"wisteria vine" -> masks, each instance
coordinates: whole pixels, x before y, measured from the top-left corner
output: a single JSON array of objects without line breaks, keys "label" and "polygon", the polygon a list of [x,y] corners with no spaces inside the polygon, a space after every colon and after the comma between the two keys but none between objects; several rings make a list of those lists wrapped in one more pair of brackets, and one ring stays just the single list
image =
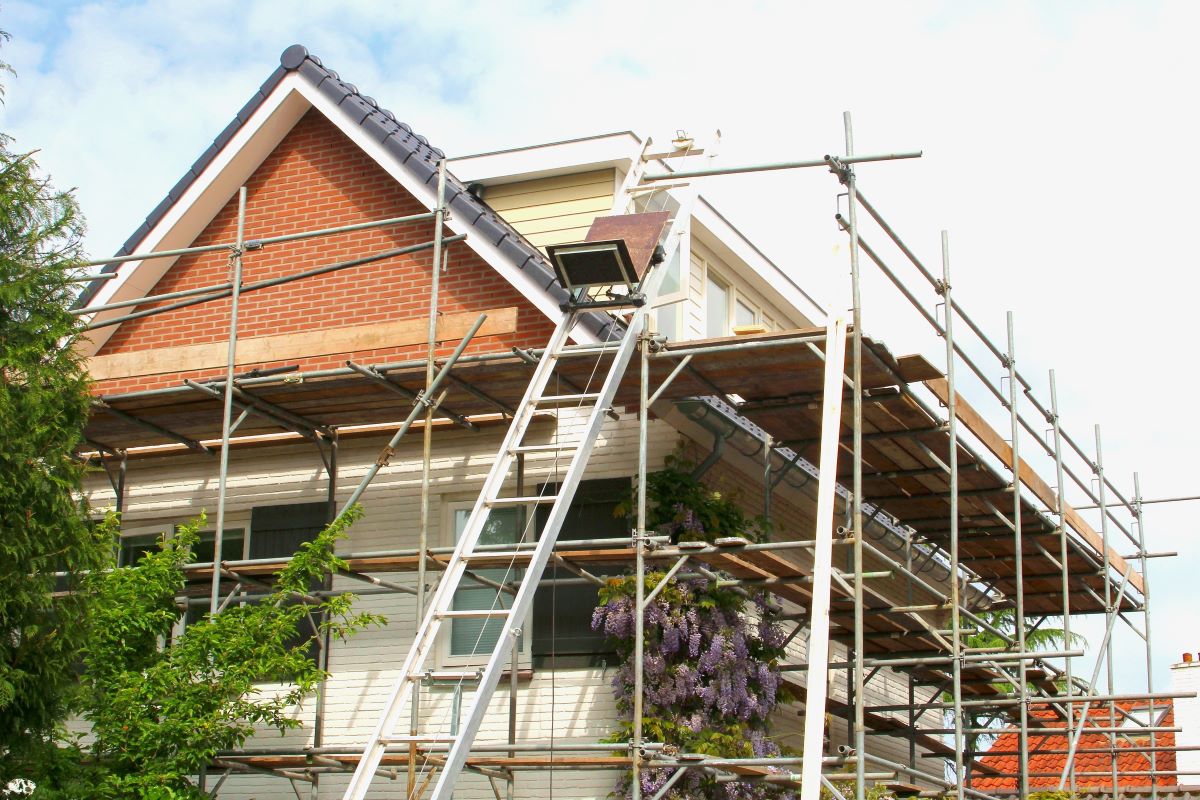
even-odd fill
[{"label": "wisteria vine", "polygon": [[[723,757],[768,757],[781,754],[780,747],[769,738],[769,718],[776,705],[786,699],[777,666],[785,641],[783,630],[773,619],[766,595],[747,595],[705,579],[672,580],[644,611],[643,704],[643,734],[647,740],[668,744],[682,753],[699,753]],[[730,499],[700,486],[676,460],[650,482],[657,530],[676,539],[703,540],[750,533],[750,521]],[[621,664],[612,682],[622,725],[611,741],[627,742],[632,736],[635,578],[627,576],[610,580],[602,590],[591,624],[595,630],[602,630],[615,645]],[[666,795],[667,799],[704,798],[715,800],[752,800],[796,797],[790,788],[763,783],[738,782],[718,783],[703,770],[689,770]],[[653,797],[672,774],[672,769],[643,770],[641,788],[643,797]],[[618,782],[614,796],[630,796],[633,788],[628,772]],[[662,572],[646,575],[646,592],[653,590],[665,577]],[[701,501],[687,504],[670,501],[681,496]],[[653,491],[656,485],[672,490],[666,497]]]}]

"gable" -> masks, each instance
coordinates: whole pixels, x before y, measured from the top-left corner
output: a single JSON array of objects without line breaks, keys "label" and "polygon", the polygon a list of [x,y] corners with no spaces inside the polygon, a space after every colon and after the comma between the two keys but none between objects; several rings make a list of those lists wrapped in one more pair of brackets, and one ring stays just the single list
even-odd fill
[{"label": "gable", "polygon": [[[422,251],[242,295],[239,310],[239,371],[295,365],[304,370],[342,366],[348,358],[373,363],[423,355],[429,309],[431,251]],[[426,207],[316,109],[309,110],[247,179],[246,237],[256,239],[422,213]],[[123,323],[102,346],[94,361],[100,394],[179,385],[182,379],[220,376],[228,334],[230,299],[221,299]],[[553,323],[487,262],[464,244],[448,245],[447,270],[442,274],[439,304],[446,338],[455,338],[482,310],[490,312],[488,326],[468,352],[542,346],[548,338]],[[251,283],[432,240],[432,223],[424,221],[390,228],[348,232],[246,252],[243,281]],[[181,256],[149,292],[174,292],[228,281],[230,265],[224,252]],[[228,201],[191,244],[197,247],[236,239],[236,198]],[[363,331],[378,333],[374,338],[355,335]],[[308,333],[306,340],[285,338]],[[220,360],[210,367],[214,352]]]}]

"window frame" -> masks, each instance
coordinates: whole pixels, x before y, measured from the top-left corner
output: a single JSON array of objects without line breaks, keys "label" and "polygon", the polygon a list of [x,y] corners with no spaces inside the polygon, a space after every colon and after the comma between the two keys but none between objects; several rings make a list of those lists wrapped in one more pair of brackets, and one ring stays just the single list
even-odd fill
[{"label": "window frame", "polygon": [[754,317],[752,324],[766,324],[770,330],[778,330],[777,316],[773,310],[768,310],[763,303],[746,290],[740,287],[737,282],[728,278],[727,273],[723,268],[714,267],[707,257],[700,256],[699,259],[703,266],[703,291],[700,305],[703,314],[702,323],[705,338],[720,338],[709,335],[709,299],[708,295],[710,280],[723,286],[726,292],[725,312],[726,320],[726,332],[721,336],[735,336],[734,328],[739,326],[737,319],[737,311],[740,304],[753,311]]},{"label": "window frame", "polygon": [[[454,547],[457,543],[455,516],[456,512],[465,510],[469,514],[474,508],[478,499],[478,493],[467,495],[450,495],[441,499],[440,525],[442,533],[439,538],[444,546]],[[446,667],[472,667],[485,665],[491,654],[490,652],[480,652],[472,654],[454,654],[452,651],[454,619],[445,627],[443,635],[439,636],[438,657],[439,664]],[[532,664],[531,649],[532,637],[529,630],[529,622],[532,618],[532,604],[526,618],[519,623],[523,635],[519,636],[518,670],[530,669]]]}]

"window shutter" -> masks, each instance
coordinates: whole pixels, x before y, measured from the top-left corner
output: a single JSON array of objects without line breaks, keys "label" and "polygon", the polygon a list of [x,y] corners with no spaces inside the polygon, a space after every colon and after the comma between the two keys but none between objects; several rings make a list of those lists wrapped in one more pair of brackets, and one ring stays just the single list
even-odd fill
[{"label": "window shutter", "polygon": [[251,518],[251,536],[249,557],[253,559],[292,556],[302,543],[314,540],[319,532],[325,527],[329,517],[329,504],[324,502],[254,507]]}]

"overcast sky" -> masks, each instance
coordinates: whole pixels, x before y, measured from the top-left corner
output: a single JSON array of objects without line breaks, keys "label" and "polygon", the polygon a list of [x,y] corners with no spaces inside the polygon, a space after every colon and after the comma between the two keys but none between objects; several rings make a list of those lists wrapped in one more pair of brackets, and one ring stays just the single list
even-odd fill
[{"label": "overcast sky", "polygon": [[[859,185],[931,268],[940,268],[939,230],[950,230],[955,297],[1002,347],[1005,311],[1015,313],[1017,365],[1048,403],[1047,369],[1056,368],[1063,425],[1091,452],[1095,422],[1103,425],[1106,472],[1128,492],[1137,469],[1147,498],[1200,494],[1194,463],[1200,443],[1192,412],[1200,383],[1191,344],[1196,309],[1195,188],[1200,182],[1197,111],[1199,3],[1175,2],[648,3],[618,1],[563,3],[250,2],[239,0],[68,3],[1,0],[0,27],[13,35],[0,57],[14,66],[0,125],[22,149],[40,148],[39,160],[60,187],[74,187],[90,223],[89,248],[96,257],[114,252],[272,71],[283,48],[297,41],[453,156],[626,129],[664,141],[681,128],[702,139],[721,129],[724,165],[818,157],[843,150],[842,111],[852,111],[858,153],[924,149],[924,159],[861,166]],[[729,218],[830,310],[849,306],[847,249],[833,222],[839,186],[822,170],[710,179],[702,190]],[[1194,612],[1196,503],[1147,507],[1148,549],[1179,551],[1179,558],[1152,561],[1156,689],[1168,686],[1168,665],[1200,647]],[[942,345],[864,261],[864,329],[899,353],[920,350],[942,363]],[[1118,626],[1118,689],[1143,689],[1141,641]],[[930,306],[934,297],[894,249],[879,248]],[[969,396],[1006,432],[1007,418],[977,390]],[[882,235],[863,225],[868,243],[882,245]],[[1093,622],[1085,631],[1097,643],[1103,630]],[[1002,367],[980,358],[997,381]],[[1077,660],[1076,673],[1091,671],[1089,658]]]}]

